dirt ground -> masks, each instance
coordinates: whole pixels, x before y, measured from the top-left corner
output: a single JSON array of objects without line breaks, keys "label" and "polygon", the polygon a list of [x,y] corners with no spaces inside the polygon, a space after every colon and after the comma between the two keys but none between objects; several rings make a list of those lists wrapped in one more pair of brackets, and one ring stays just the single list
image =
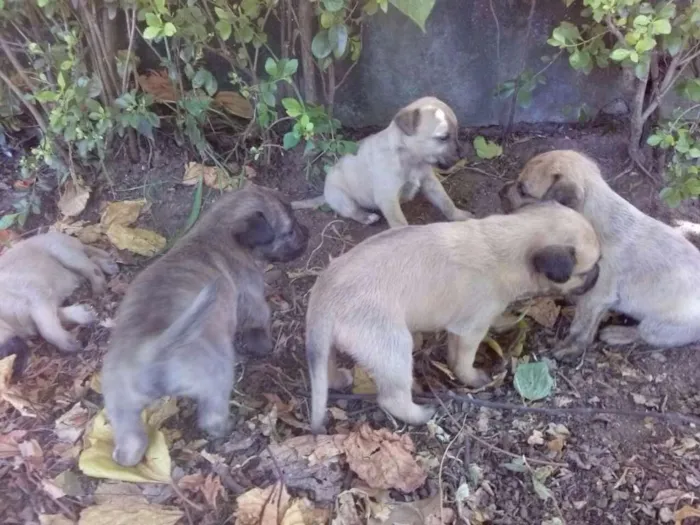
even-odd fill
[{"label": "dirt ground", "polygon": [[[469,393],[444,373],[444,340],[440,334],[428,338],[416,357],[416,377],[423,388],[421,399],[434,402],[434,391],[444,400],[432,425],[409,429],[388,418],[374,403],[353,395],[332,395],[329,406],[336,407],[328,433],[346,433],[365,422],[411,436],[417,456],[428,473],[427,481],[413,493],[388,492],[392,501],[417,501],[441,494],[445,507],[458,512],[458,499],[467,505],[462,512],[473,524],[641,524],[674,523],[674,513],[700,498],[700,430],[695,425],[607,413],[574,416],[556,411],[575,407],[624,411],[676,412],[700,416],[700,354],[696,348],[655,351],[640,347],[615,350],[593,347],[580,365],[555,364],[556,387],[549,398],[527,406],[552,409],[545,413],[529,413],[478,406],[467,399],[447,399],[447,390],[464,397]],[[359,484],[357,477],[343,462],[315,469],[271,455],[271,446],[308,433],[308,399],[303,330],[308,292],[318,272],[329,262],[365,238],[386,228],[385,222],[368,228],[317,210],[298,213],[311,232],[309,248],[299,260],[270,271],[269,299],[273,309],[274,357],[264,362],[241,355],[240,378],[232,404],[238,422],[230,439],[209,443],[195,428],[192,404],[181,400],[179,413],[166,422],[175,478],[197,474],[218,476],[223,488],[212,504],[201,491],[184,493],[168,485],[139,485],[139,489],[149,502],[177,506],[187,514],[180,523],[209,524],[235,523],[236,496],[251,488],[283,480],[293,496],[305,496],[338,512],[337,494]],[[103,481],[84,476],[77,465],[76,449],[56,441],[55,421],[78,401],[93,415],[101,408],[101,397],[90,386],[108,342],[110,321],[129,281],[148,261],[113,249],[121,264],[122,272],[111,280],[107,295],[89,299],[100,311],[101,325],[80,332],[87,348],[77,355],[64,355],[36,340],[30,362],[13,387],[32,400],[34,417],[25,417],[0,400],[0,516],[5,524],[38,523],[40,514],[61,514],[73,518],[96,501],[96,491]],[[581,130],[558,127],[546,133],[521,133],[511,138],[502,157],[491,161],[475,161],[447,178],[444,185],[457,204],[481,217],[500,211],[497,191],[534,154],[553,149],[577,149],[596,158],[611,186],[645,212],[667,222],[679,219],[700,223],[700,205],[696,202],[671,211],[658,197],[659,187],[627,164],[624,131],[610,127]],[[152,204],[140,223],[171,240],[183,228],[193,204],[193,187],[180,185],[188,159],[183,149],[163,143],[147,164],[134,166],[120,162],[109,167],[115,187],[104,186],[93,198],[82,219],[96,221],[103,201],[145,198]],[[319,194],[320,182],[305,180],[303,159],[292,152],[270,166],[257,166],[256,183],[276,187],[294,199]],[[523,355],[542,360],[566,331],[572,310],[563,305],[560,317],[550,329],[528,319]],[[512,383],[511,358],[502,363],[484,345],[483,364],[507,371],[504,379],[473,397],[478,400],[524,406]],[[440,221],[439,213],[421,199],[403,206],[410,223]],[[41,454],[21,451],[19,459],[8,435],[23,430],[22,440],[34,440]],[[55,203],[46,203],[44,216],[29,223],[28,232],[55,221]],[[7,198],[13,175],[13,162],[7,161],[0,170],[0,187]],[[502,348],[514,348],[514,333],[499,336]],[[56,498],[43,480],[54,480],[65,495]],[[206,205],[218,196],[215,190],[205,190]],[[688,518],[682,524],[700,523],[699,518]],[[466,145],[476,133],[466,132]]]}]

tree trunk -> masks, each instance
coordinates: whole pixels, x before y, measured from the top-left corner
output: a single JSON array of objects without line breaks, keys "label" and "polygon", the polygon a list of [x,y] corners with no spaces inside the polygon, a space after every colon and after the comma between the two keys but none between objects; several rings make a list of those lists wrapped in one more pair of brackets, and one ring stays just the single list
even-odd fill
[{"label": "tree trunk", "polygon": [[313,30],[313,9],[310,0],[299,0],[299,7],[298,11],[299,21],[299,28],[301,40],[301,55],[303,82],[303,87],[305,102],[314,104],[317,103],[314,60],[311,49]]}]

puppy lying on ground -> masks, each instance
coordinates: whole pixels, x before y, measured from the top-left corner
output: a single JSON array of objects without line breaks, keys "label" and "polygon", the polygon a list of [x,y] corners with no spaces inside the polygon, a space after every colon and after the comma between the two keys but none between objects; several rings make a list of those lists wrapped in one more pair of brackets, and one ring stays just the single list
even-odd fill
[{"label": "puppy lying on ground", "polygon": [[234,335],[240,332],[248,348],[258,354],[267,354],[273,349],[270,334],[270,310],[265,300],[263,274],[255,260],[288,261],[301,255],[308,244],[308,230],[296,221],[289,205],[277,192],[252,185],[224,197],[165,255],[138,275],[129,287],[117,314],[111,342],[104,364],[102,384],[106,410],[114,430],[115,441],[114,460],[123,466],[132,466],[140,462],[149,442],[141,420],[142,409],[155,400],[166,395],[185,396],[198,401],[198,426],[215,436],[225,435],[229,428],[229,401],[234,379]]},{"label": "puppy lying on ground", "polygon": [[105,251],[83,244],[77,239],[61,233],[46,233],[19,242],[0,256],[0,355],[21,354],[27,351],[25,339],[39,335],[63,352],[76,352],[82,345],[63,325],[88,325],[96,321],[97,315],[90,306],[80,304],[61,306],[78,287],[83,277],[90,281],[93,292],[98,295],[104,292],[106,283],[105,274],[115,274],[118,270],[118,266]]},{"label": "puppy lying on ground", "polygon": [[505,210],[514,209],[534,201],[553,200],[579,211],[591,222],[600,240],[602,253],[599,282],[593,289],[578,299],[576,310],[569,334],[556,355],[564,357],[582,353],[594,339],[602,317],[610,308],[640,321],[638,326],[610,326],[600,331],[600,339],[610,345],[626,344],[641,340],[653,346],[664,347],[680,346],[700,340],[700,252],[677,230],[646,215],[613,191],[603,179],[595,162],[576,151],[560,150],[538,155],[529,161],[516,181],[503,187],[500,193]]},{"label": "puppy lying on ground", "polygon": [[449,334],[448,363],[457,377],[468,386],[481,387],[490,381],[489,374],[473,367],[477,349],[489,328],[510,303],[517,299],[551,293],[578,293],[591,289],[597,277],[600,251],[593,227],[579,214],[555,203],[527,207],[513,216],[499,215],[458,223],[438,223],[393,229],[371,237],[331,263],[312,288],[307,313],[306,340],[312,395],[312,430],[322,431],[328,387],[340,389],[351,384],[350,372],[336,367],[336,350],[347,353],[372,374],[378,385],[378,403],[395,417],[412,424],[423,424],[434,414],[434,409],[414,404],[411,397],[413,332],[447,330]]},{"label": "puppy lying on ground", "polygon": [[463,221],[473,216],[469,213],[456,207],[433,172],[433,165],[446,170],[460,158],[457,118],[451,108],[434,97],[424,97],[401,109],[387,128],[362,140],[356,155],[345,155],[326,175],[323,197],[292,203],[294,209],[318,207],[326,202],[337,214],[364,224],[371,224],[379,220],[380,216],[367,210],[380,210],[391,227],[406,225],[407,221],[401,209],[401,203],[412,200],[419,190],[451,221]]}]

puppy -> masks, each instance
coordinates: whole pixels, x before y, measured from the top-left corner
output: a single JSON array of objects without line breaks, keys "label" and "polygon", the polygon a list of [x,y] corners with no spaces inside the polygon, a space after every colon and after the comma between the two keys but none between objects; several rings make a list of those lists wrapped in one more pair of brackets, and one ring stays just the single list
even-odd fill
[{"label": "puppy", "polygon": [[90,281],[93,292],[98,295],[104,292],[106,283],[105,274],[116,274],[118,266],[105,251],[81,243],[78,239],[61,233],[54,232],[35,236],[17,243],[0,257],[0,355],[22,354],[27,352],[26,339],[39,335],[63,352],[76,352],[82,345],[63,325],[88,325],[96,321],[97,315],[90,306],[79,304],[63,306],[64,301],[79,287],[82,277]]},{"label": "puppy", "polygon": [[457,118],[450,107],[435,97],[423,97],[400,110],[387,128],[362,140],[356,155],[344,155],[326,176],[323,197],[292,203],[295,209],[316,207],[326,203],[338,214],[364,224],[371,224],[379,220],[380,215],[367,210],[380,210],[391,227],[408,225],[400,203],[412,200],[419,190],[451,221],[463,221],[473,216],[469,213],[456,207],[433,172],[433,165],[446,170],[460,158]]},{"label": "puppy", "polygon": [[598,285],[578,299],[574,318],[568,336],[556,354],[559,358],[580,354],[592,343],[602,317],[610,308],[640,321],[638,326],[610,326],[600,331],[600,339],[611,346],[643,341],[656,347],[674,347],[700,340],[700,253],[679,231],[644,214],[612,190],[604,180],[595,162],[576,151],[560,150],[537,155],[527,163],[517,180],[499,190],[504,209],[511,210],[535,201],[554,200],[581,212],[593,225],[600,240],[602,253]]},{"label": "puppy", "polygon": [[121,465],[132,466],[140,462],[149,442],[141,418],[142,409],[158,398],[168,395],[191,397],[198,402],[198,426],[216,437],[225,435],[229,428],[229,401],[234,379],[234,335],[239,331],[247,347],[257,354],[268,354],[272,349],[270,330],[270,310],[265,300],[263,273],[255,260],[288,261],[302,255],[308,243],[308,230],[296,221],[290,206],[277,192],[252,185],[224,197],[165,255],[138,275],[129,287],[117,314],[111,342],[104,364],[102,385],[107,415],[114,429],[115,443],[113,459]]},{"label": "puppy", "polygon": [[556,203],[527,207],[513,216],[499,215],[457,223],[441,223],[392,229],[371,237],[331,263],[312,288],[307,312],[306,343],[312,395],[311,425],[315,433],[322,430],[329,386],[340,389],[351,384],[350,372],[336,367],[336,350],[347,353],[372,374],[377,384],[379,405],[399,419],[412,424],[423,424],[434,414],[434,408],[413,404],[411,397],[413,332],[448,330],[448,363],[458,378],[469,387],[481,387],[490,381],[489,374],[473,366],[477,349],[490,327],[510,303],[518,299],[549,293],[580,293],[594,286],[598,271],[599,247],[594,230],[581,215]]}]

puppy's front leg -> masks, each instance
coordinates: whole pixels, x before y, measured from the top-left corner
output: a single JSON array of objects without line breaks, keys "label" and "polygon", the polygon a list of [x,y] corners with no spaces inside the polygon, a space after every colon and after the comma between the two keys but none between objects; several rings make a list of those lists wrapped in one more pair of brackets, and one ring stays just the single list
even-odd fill
[{"label": "puppy's front leg", "polygon": [[448,332],[448,364],[459,380],[466,385],[472,388],[480,388],[490,383],[492,380],[489,374],[485,371],[474,367],[474,362],[479,345],[486,335],[488,330],[474,329],[468,329],[466,330],[460,330],[460,334]]},{"label": "puppy's front leg", "polygon": [[398,192],[394,196],[385,196],[378,205],[390,228],[409,225],[408,222],[401,208]]},{"label": "puppy's front leg", "polygon": [[445,215],[448,220],[453,221],[462,221],[474,217],[471,213],[457,208],[434,173],[432,173],[424,178],[421,184],[421,190],[425,197]]},{"label": "puppy's front leg", "polygon": [[580,297],[577,303],[573,320],[567,338],[558,346],[553,355],[558,359],[566,360],[583,354],[588,347],[594,340],[600,322],[605,314],[614,303],[612,298],[607,297],[607,289],[599,283],[594,289]]},{"label": "puppy's front leg", "polygon": [[270,309],[263,295],[246,296],[245,315],[239,319],[240,324],[239,329],[242,341],[249,353],[260,357],[269,355],[273,349],[273,344],[270,329]]}]

